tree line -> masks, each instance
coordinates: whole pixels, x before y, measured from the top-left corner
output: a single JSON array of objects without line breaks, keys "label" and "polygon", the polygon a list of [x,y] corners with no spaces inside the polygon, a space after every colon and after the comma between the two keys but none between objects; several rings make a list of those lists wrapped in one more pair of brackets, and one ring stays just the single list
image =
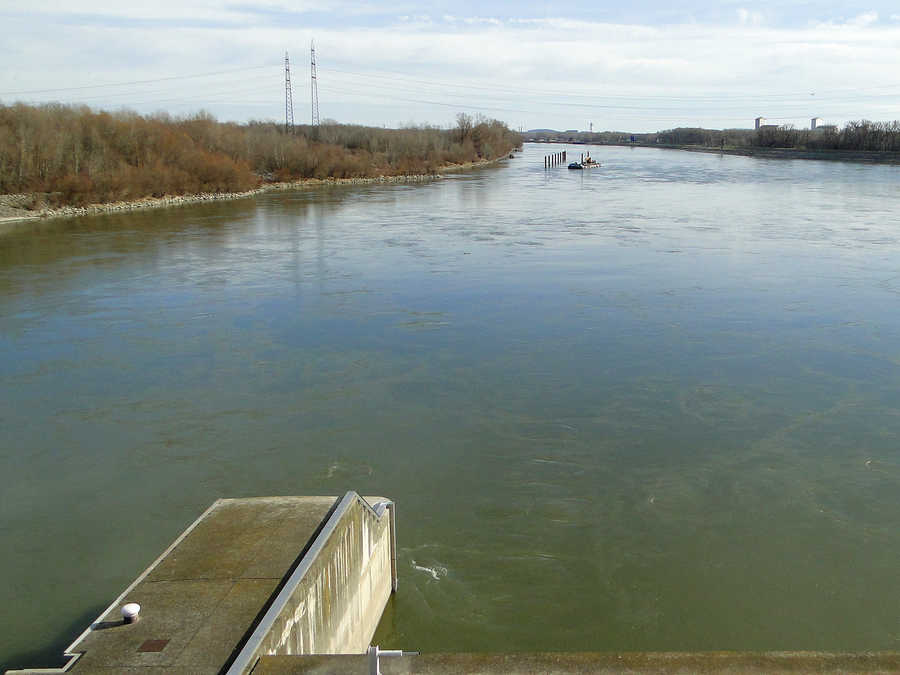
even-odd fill
[{"label": "tree line", "polygon": [[713,130],[709,129],[682,127],[651,133],[632,134],[625,132],[565,132],[551,131],[529,132],[523,135],[528,140],[556,142],[603,144],[670,145],[688,145],[727,148],[779,148],[816,151],[900,152],[900,121],[882,122],[862,120],[848,122],[843,128],[827,127],[816,129],[798,129],[790,125],[766,126],[757,130],[741,129]]},{"label": "tree line", "polygon": [[900,121],[884,122],[873,122],[868,120],[850,121],[841,129],[828,127],[814,130],[804,129],[796,129],[790,125],[778,127],[760,128],[754,135],[752,144],[756,147],[789,148],[823,151],[829,150],[875,152],[900,152]]},{"label": "tree line", "polygon": [[352,178],[435,173],[445,166],[501,157],[522,143],[518,135],[496,120],[459,114],[455,128],[445,129],[429,126],[387,129],[328,122],[317,126],[297,126],[288,134],[282,124],[255,121],[245,124],[219,122],[206,112],[175,118],[165,113],[146,116],[126,110],[116,112],[96,111],[86,106],[57,104],[30,105],[0,103],[0,194],[23,193],[46,193],[50,204],[82,204],[206,192],[234,192],[252,189],[264,182],[319,178]]}]

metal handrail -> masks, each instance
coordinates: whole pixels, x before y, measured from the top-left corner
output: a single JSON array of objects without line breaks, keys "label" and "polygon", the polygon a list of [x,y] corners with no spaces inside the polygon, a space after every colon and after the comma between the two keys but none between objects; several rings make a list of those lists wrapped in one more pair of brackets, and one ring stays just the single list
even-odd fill
[{"label": "metal handrail", "polygon": [[[257,650],[281,613],[287,605],[295,589],[305,576],[344,516],[355,503],[360,504],[380,521],[385,510],[381,514],[355,491],[348,491],[341,499],[337,506],[328,518],[321,530],[268,609],[227,670],[225,675],[240,675],[247,671],[255,657]],[[390,533],[391,539],[391,560],[392,592],[397,590],[394,503],[388,499],[375,505],[384,504],[384,508],[391,511]]]},{"label": "metal handrail", "polygon": [[368,660],[368,671],[369,675],[382,675],[380,668],[380,656],[394,657],[403,656],[416,656],[420,654],[420,651],[389,650],[382,650],[377,645],[373,645],[367,650]]}]

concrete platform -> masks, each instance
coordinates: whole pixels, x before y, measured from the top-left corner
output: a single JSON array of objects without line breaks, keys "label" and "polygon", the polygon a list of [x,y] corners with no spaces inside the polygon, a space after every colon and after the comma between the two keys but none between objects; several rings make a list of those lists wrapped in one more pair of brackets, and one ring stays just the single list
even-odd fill
[{"label": "concrete platform", "polygon": [[[261,654],[364,652],[391,591],[396,587],[394,559],[393,503],[379,498],[364,499],[352,492],[340,497],[278,497],[217,500],[152,564],[146,569],[66,651],[71,660],[61,669],[7,671],[11,673],[55,672],[92,673],[160,673],[208,675],[223,672],[248,672]],[[121,605],[134,602],[142,606],[137,623],[123,623]],[[318,634],[332,641],[325,643],[311,639]],[[380,501],[378,513],[370,505]]]},{"label": "concrete platform", "polygon": [[[379,664],[382,675],[513,675],[627,674],[676,673],[685,675],[697,673],[726,673],[736,675],[840,673],[900,673],[900,653],[856,654],[805,652],[746,653],[723,652],[696,653],[558,653],[479,654],[475,653],[423,654],[418,656],[382,657]],[[339,656],[262,656],[252,675],[331,675],[366,674],[370,672],[366,656],[343,655]]]},{"label": "concrete platform", "polygon": [[[166,554],[95,623],[76,648],[83,654],[72,668],[72,672],[122,672],[126,668],[140,668],[142,672],[168,672],[217,673],[226,662],[337,502],[337,497],[281,497],[216,501]],[[127,601],[141,604],[140,621],[131,625],[123,625],[119,607]],[[168,641],[159,651],[140,651],[147,640]]]}]

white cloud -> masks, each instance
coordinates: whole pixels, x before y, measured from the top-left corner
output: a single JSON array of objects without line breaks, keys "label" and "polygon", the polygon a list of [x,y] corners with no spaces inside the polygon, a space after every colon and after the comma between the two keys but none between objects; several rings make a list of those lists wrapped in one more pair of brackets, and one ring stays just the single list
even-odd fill
[{"label": "white cloud", "polygon": [[754,26],[758,26],[762,25],[764,18],[761,12],[756,11],[752,11],[742,7],[737,9],[736,11],[739,21],[743,25]]},{"label": "white cloud", "polygon": [[80,0],[76,2],[57,0],[29,0],[27,13],[39,18],[43,15],[54,20],[64,19],[68,20],[81,19],[85,22],[97,24],[114,21],[155,21],[197,23],[239,23],[243,25],[254,22],[253,18],[268,14],[282,14],[301,15],[309,13],[327,13],[336,15],[357,16],[383,11],[383,9],[346,0],[239,0],[235,2],[222,2],[214,0],[155,0],[151,2],[125,3],[112,0]]},{"label": "white cloud", "polygon": [[874,11],[870,11],[858,15],[847,22],[849,25],[857,27],[864,27],[869,26],[877,22],[879,14]]},{"label": "white cloud", "polygon": [[414,15],[403,15],[399,17],[399,20],[408,27],[416,26],[421,27],[426,27],[431,26],[435,23],[430,15],[420,14]]},{"label": "white cloud", "polygon": [[854,29],[865,28],[873,26],[878,23],[879,15],[877,11],[866,11],[848,19],[843,19],[838,21],[834,20],[815,24],[817,27],[841,29],[846,28],[850,28]]},{"label": "white cloud", "polygon": [[485,17],[469,17],[463,19],[464,23],[470,25],[485,24],[490,25],[499,26],[503,23],[501,21],[495,18]]}]

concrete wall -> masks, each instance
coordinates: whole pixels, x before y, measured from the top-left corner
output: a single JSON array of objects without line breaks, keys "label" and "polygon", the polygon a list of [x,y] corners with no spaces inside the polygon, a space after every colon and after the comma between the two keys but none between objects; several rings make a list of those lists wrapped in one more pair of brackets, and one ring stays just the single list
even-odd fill
[{"label": "concrete wall", "polygon": [[356,493],[348,493],[341,501],[297,569],[288,581],[236,659],[229,673],[248,672],[259,657],[265,655],[343,654],[363,654],[368,647],[396,581],[393,504],[383,501],[376,511]]},{"label": "concrete wall", "polygon": [[288,605],[279,615],[260,646],[260,652],[270,655],[281,654],[334,654],[365,653],[391,593],[391,573],[390,528],[388,518],[377,519],[370,510],[355,502],[353,506],[342,518],[339,525],[319,552],[313,564],[292,594]]}]

